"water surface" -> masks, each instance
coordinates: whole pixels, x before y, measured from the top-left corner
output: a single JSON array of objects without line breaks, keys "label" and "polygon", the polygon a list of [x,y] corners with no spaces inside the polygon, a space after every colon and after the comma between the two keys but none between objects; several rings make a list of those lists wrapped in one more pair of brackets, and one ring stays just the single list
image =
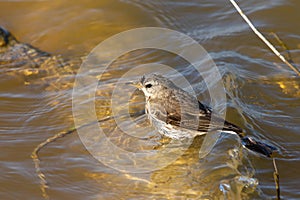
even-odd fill
[{"label": "water surface", "polygon": [[[67,59],[76,60],[83,58],[98,44],[105,39],[122,31],[134,28],[152,26],[170,28],[184,33],[195,39],[208,51],[222,74],[227,96],[227,119],[245,129],[249,135],[269,141],[279,148],[277,163],[279,169],[282,195],[283,199],[299,199],[300,159],[299,137],[300,123],[299,113],[300,99],[299,85],[300,81],[250,30],[228,1],[138,1],[132,0],[110,1],[12,1],[0,1],[0,24],[9,30],[20,40],[53,54],[60,54]],[[203,138],[197,138],[184,154],[171,164],[153,172],[136,174],[122,173],[100,163],[91,156],[82,144],[78,135],[74,133],[47,146],[40,153],[42,169],[49,183],[48,193],[51,199],[224,199],[273,199],[275,195],[272,160],[247,152],[241,148],[235,137],[223,136],[209,156],[199,161],[198,154]],[[0,83],[1,114],[0,169],[2,173],[0,195],[0,199],[41,199],[42,195],[39,186],[39,180],[35,172],[34,164],[30,157],[32,150],[40,143],[56,133],[67,130],[74,125],[72,113],[72,88],[75,75],[57,69],[54,65],[46,76],[28,76],[20,69],[1,66]],[[275,0],[268,2],[264,1],[238,2],[260,31],[276,45],[283,54],[288,55],[270,33],[275,32],[289,48],[292,59],[298,68],[300,63],[299,48],[300,44],[299,13],[300,3],[295,0]],[[110,114],[110,98],[114,85],[125,72],[140,64],[149,63],[161,63],[170,65],[188,78],[193,86],[199,85],[196,90],[200,98],[205,102],[210,102],[206,89],[201,82],[201,78],[193,73],[192,69],[185,61],[170,53],[153,50],[141,50],[124,55],[113,63],[108,73],[102,77],[102,82],[105,87],[98,87],[95,107],[99,119]],[[136,138],[128,137],[120,131],[111,132],[115,126],[114,121],[108,121],[102,125],[113,142],[123,148],[134,152],[142,150],[154,151],[153,146],[158,146],[163,142],[155,131],[147,133],[149,139],[140,141]],[[131,103],[131,110],[137,112],[143,109],[143,95],[136,91]],[[79,65],[69,70],[75,73]],[[177,79],[172,73],[166,75]]]}]

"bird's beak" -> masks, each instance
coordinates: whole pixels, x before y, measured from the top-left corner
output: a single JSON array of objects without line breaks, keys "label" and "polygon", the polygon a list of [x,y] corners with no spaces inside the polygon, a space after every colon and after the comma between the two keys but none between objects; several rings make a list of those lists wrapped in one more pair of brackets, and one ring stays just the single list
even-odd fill
[{"label": "bird's beak", "polygon": [[139,89],[143,88],[142,87],[142,86],[141,82],[137,81],[138,82],[131,81],[133,82],[128,82],[128,86],[129,85],[133,86]]}]

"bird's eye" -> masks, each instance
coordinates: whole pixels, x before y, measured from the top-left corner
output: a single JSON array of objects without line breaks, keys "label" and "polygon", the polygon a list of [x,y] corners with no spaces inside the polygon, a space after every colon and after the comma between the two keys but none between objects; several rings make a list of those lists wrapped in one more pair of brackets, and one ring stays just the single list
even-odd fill
[{"label": "bird's eye", "polygon": [[151,88],[153,86],[151,85],[153,84],[149,83],[144,86],[147,88]]}]

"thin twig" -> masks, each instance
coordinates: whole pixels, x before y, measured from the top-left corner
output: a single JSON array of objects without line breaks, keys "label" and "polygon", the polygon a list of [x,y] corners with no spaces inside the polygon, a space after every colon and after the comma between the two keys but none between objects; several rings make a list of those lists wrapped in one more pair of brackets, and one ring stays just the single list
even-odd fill
[{"label": "thin twig", "polygon": [[[41,171],[39,155],[38,154],[41,149],[50,143],[55,141],[60,138],[64,137],[78,130],[96,123],[103,122],[108,120],[113,119],[124,117],[129,117],[127,116],[129,115],[125,114],[124,115],[114,116],[107,116],[99,120],[88,123],[81,126],[76,129],[75,127],[70,129],[67,131],[58,133],[53,136],[50,137],[43,142],[38,145],[33,151],[31,155],[31,159],[32,158],[35,165],[36,173],[38,176],[40,180],[40,190],[41,188],[43,198],[48,199],[49,199],[49,195],[48,195],[46,190],[49,188],[48,185],[45,174]],[[143,109],[142,111],[134,113],[130,115],[132,117],[136,117],[146,113]]]},{"label": "thin twig", "polygon": [[[248,18],[243,12],[238,5],[234,0],[230,0],[230,1],[241,16],[246,22],[250,27],[255,34],[271,49],[276,56],[277,56],[287,65],[299,76],[300,76],[300,71],[288,61],[286,60],[284,56],[282,56],[276,48],[259,32]],[[274,173],[273,174],[276,187],[277,199],[280,200],[280,194],[279,175],[278,170],[276,165],[275,158],[273,158]],[[281,41],[277,36],[277,38],[279,42]]]},{"label": "thin twig", "polygon": [[45,176],[41,170],[40,165],[40,160],[38,154],[40,150],[48,144],[56,140],[76,131],[76,128],[74,128],[66,132],[61,132],[49,138],[43,142],[38,145],[33,151],[31,155],[32,160],[33,159],[35,166],[36,172],[40,180],[40,188],[42,192],[42,196],[46,199],[49,199],[49,197],[46,191],[46,190],[48,187],[47,181]]},{"label": "thin twig", "polygon": [[274,179],[275,183],[276,189],[277,200],[280,200],[280,190],[279,179],[279,175],[277,167],[275,160],[275,158],[273,158],[274,173],[273,174]]},{"label": "thin twig", "polygon": [[43,198],[48,199],[49,199],[49,197],[46,190],[49,188],[48,185],[45,175],[41,170],[40,163],[39,155],[38,154],[41,149],[50,143],[55,141],[60,138],[64,137],[76,131],[77,130],[87,126],[89,126],[96,123],[106,121],[112,118],[111,115],[100,120],[83,125],[77,129],[75,128],[73,128],[65,132],[61,132],[56,134],[55,135],[50,137],[43,142],[38,145],[33,151],[31,155],[31,159],[32,158],[35,165],[36,173],[38,176],[40,180],[40,190],[41,188]]},{"label": "thin twig", "polygon": [[294,62],[291,55],[290,51],[288,47],[280,38],[276,33],[272,32],[269,34],[271,35],[276,39],[279,44],[283,49],[285,52],[286,50],[287,55],[287,59],[290,63],[294,64]]},{"label": "thin twig", "polygon": [[277,56],[287,65],[299,76],[300,76],[300,71],[298,69],[285,59],[285,57],[281,55],[278,51],[263,35],[256,29],[252,23],[248,18],[243,12],[238,5],[234,0],[230,0],[230,1],[241,16],[246,22],[257,36],[271,49],[276,56]]}]

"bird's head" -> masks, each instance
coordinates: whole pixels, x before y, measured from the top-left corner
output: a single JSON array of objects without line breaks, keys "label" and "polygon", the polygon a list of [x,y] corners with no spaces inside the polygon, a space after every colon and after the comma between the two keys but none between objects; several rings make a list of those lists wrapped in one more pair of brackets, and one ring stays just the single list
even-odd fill
[{"label": "bird's head", "polygon": [[156,74],[150,74],[142,76],[140,80],[130,84],[141,90],[144,94],[146,98],[149,98],[154,99],[159,97],[162,96],[162,93],[166,93],[167,92],[172,88],[176,88],[176,86],[171,81],[164,77],[160,75]]}]

